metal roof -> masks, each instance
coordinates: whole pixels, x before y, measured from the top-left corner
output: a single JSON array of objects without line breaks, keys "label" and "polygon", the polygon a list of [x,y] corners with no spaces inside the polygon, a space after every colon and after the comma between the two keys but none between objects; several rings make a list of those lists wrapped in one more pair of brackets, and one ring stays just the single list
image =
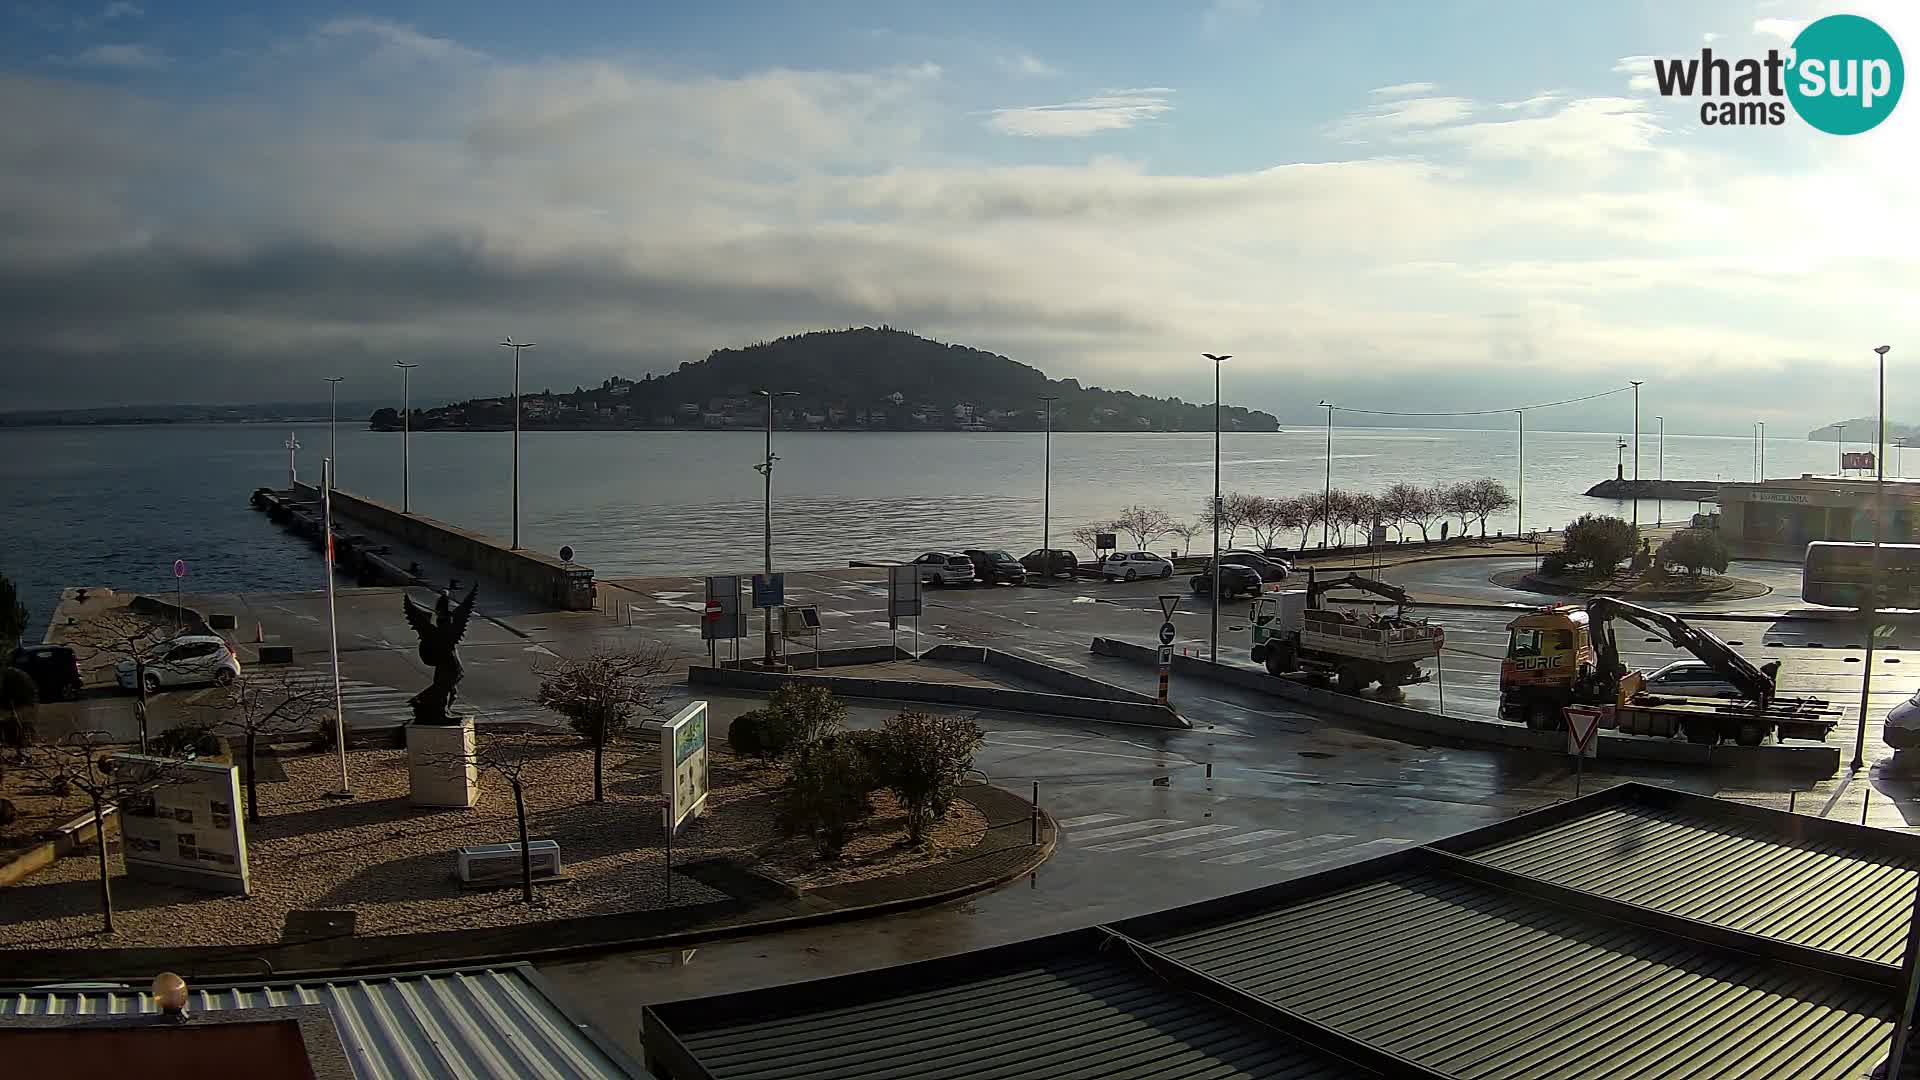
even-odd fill
[{"label": "metal roof", "polygon": [[[1378,1077],[1380,1072],[1288,1035],[1195,993],[1175,989],[1114,936],[1097,930],[1058,935],[1036,950],[1023,947],[912,965],[884,973],[853,976],[727,998],[654,1006],[643,1026],[653,1065],[673,1076],[720,1080],[866,1080],[976,1078],[983,1080],[1052,1080],[1177,1077],[1190,1080],[1260,1077],[1313,1080]],[[679,1070],[660,1060],[663,1052],[682,1058]]]},{"label": "metal roof", "polygon": [[1533,877],[1732,928],[1890,964],[1899,964],[1914,900],[1916,871],[1920,871],[1920,852],[1900,852],[1896,843],[1868,851],[1831,837],[1782,837],[1762,823],[1711,818],[1687,807],[1631,804],[1603,810],[1538,833],[1489,845],[1470,852],[1480,861]]},{"label": "metal roof", "polygon": [[[357,1077],[361,1080],[420,1078],[524,1077],[557,1080],[644,1080],[648,1076],[584,1026],[569,1018],[547,993],[529,965],[367,978],[206,987],[191,985],[188,1013],[320,1004],[327,1008]],[[158,1012],[148,992],[131,989],[54,989],[0,992],[0,1023],[12,1016],[128,1016]]]},{"label": "metal roof", "polygon": [[1886,1057],[1904,989],[1902,952],[1920,865],[1920,838],[1636,784],[1625,784],[1452,837],[1273,885],[1085,931],[859,975],[654,1007],[642,1015],[651,1067],[674,1080],[778,1080],[789,1077],[1415,1076],[1429,1080],[1862,1078]]},{"label": "metal roof", "polygon": [[1149,943],[1171,957],[1249,993],[1455,1077],[1497,1080],[1592,1077],[1855,1077],[1884,1054],[1894,1001],[1888,989],[1713,949],[1687,940],[1541,904],[1454,873],[1413,871],[1287,907]]}]

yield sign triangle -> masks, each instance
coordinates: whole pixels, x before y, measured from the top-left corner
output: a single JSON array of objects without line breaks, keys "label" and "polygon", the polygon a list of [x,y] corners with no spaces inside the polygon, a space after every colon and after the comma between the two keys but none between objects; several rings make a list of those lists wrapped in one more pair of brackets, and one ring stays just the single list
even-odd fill
[{"label": "yield sign triangle", "polygon": [[1165,621],[1170,621],[1171,617],[1181,598],[1179,594],[1163,594],[1158,597]]}]

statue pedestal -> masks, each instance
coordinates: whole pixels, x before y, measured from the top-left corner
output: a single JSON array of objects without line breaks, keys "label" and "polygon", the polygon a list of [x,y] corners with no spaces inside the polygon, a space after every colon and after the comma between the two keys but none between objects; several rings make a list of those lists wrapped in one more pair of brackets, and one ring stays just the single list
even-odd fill
[{"label": "statue pedestal", "polygon": [[407,724],[406,730],[411,802],[414,806],[470,808],[478,801],[477,769],[473,761],[475,746],[475,727],[472,717],[462,717],[454,726]]}]

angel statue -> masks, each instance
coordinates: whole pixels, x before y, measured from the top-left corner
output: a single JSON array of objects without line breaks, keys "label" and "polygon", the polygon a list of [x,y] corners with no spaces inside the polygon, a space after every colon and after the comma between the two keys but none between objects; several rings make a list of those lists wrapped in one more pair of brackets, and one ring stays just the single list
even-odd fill
[{"label": "angel statue", "polygon": [[475,605],[477,582],[456,608],[450,604],[450,592],[442,590],[432,611],[403,594],[403,607],[407,620],[420,639],[418,654],[421,661],[434,671],[432,684],[410,699],[415,723],[425,725],[452,725],[460,722],[451,713],[457,685],[463,676],[463,669],[455,648],[465,632]]}]

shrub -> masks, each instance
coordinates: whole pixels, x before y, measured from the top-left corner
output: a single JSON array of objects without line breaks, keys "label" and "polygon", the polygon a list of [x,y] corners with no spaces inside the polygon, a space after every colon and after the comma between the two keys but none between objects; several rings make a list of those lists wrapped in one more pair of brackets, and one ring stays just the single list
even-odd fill
[{"label": "shrub", "polygon": [[766,709],[756,709],[743,714],[733,720],[728,728],[728,744],[733,753],[741,757],[752,757],[764,761],[776,756],[767,749],[766,741],[768,717]]},{"label": "shrub", "polygon": [[866,767],[871,791],[888,786],[887,780],[892,761],[892,740],[889,733],[883,730],[850,730],[827,736],[824,741],[842,742],[861,758]]},{"label": "shrub", "polygon": [[1589,564],[1600,574],[1612,574],[1638,547],[1638,530],[1630,523],[1617,517],[1585,514],[1565,528],[1563,545],[1566,552]]},{"label": "shrub", "polygon": [[879,780],[894,794],[906,811],[909,843],[921,844],[932,821],[943,817],[972,763],[974,753],[984,741],[984,735],[972,719],[905,711],[885,723],[885,767]]},{"label": "shrub", "polygon": [[309,745],[311,749],[318,751],[329,751],[335,749],[337,734],[333,715],[323,715],[317,721]]},{"label": "shrub", "polygon": [[777,824],[788,835],[812,837],[822,858],[838,858],[853,828],[873,812],[869,795],[873,787],[867,764],[853,740],[830,738],[815,741],[795,759],[779,795]]},{"label": "shrub", "polygon": [[768,718],[761,732],[764,755],[784,757],[842,729],[847,710],[845,705],[827,688],[790,683],[771,694],[765,710]]},{"label": "shrub", "polygon": [[1541,571],[1546,574],[1553,575],[1565,574],[1580,564],[1580,560],[1570,552],[1564,551],[1546,553],[1541,560]]},{"label": "shrub", "polygon": [[31,677],[25,672],[15,668],[0,668],[0,746],[18,748],[33,740],[34,728],[32,720],[38,699],[37,688]]},{"label": "shrub", "polygon": [[1726,547],[1717,531],[1705,529],[1684,529],[1676,533],[1662,544],[1656,556],[1657,564],[1679,566],[1694,576],[1708,570],[1717,574],[1726,572],[1729,560]]},{"label": "shrub", "polygon": [[166,729],[152,740],[151,751],[156,755],[168,757],[210,757],[218,755],[222,749],[220,739],[206,726],[188,723]]}]

